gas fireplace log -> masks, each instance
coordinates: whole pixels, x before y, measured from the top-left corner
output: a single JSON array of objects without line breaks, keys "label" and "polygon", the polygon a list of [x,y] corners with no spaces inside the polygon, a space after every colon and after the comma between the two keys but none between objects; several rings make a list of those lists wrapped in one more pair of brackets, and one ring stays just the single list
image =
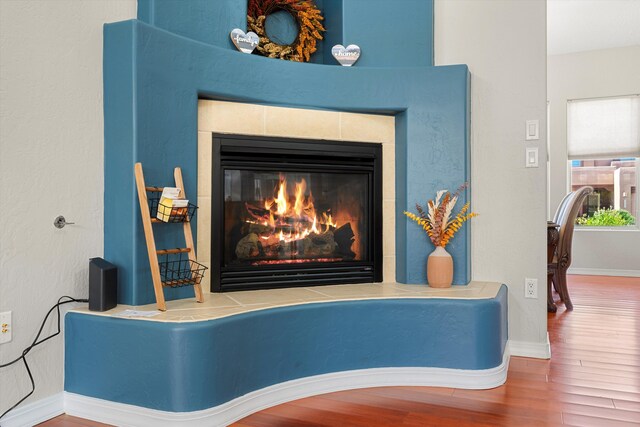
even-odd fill
[{"label": "gas fireplace log", "polygon": [[304,215],[300,217],[280,216],[276,216],[276,226],[298,226],[304,228],[311,228],[313,224],[313,219]]},{"label": "gas fireplace log", "polygon": [[235,252],[237,257],[242,260],[247,259],[258,257],[261,253],[262,247],[258,235],[254,233],[251,233],[241,239],[236,246]]},{"label": "gas fireplace log", "polygon": [[288,259],[297,256],[304,256],[304,239],[287,242],[283,241],[264,246],[264,252],[267,258]]},{"label": "gas fireplace log", "polygon": [[329,231],[321,234],[312,234],[302,239],[287,242],[283,241],[279,241],[271,244],[263,244],[256,233],[251,233],[241,239],[238,243],[235,250],[238,258],[242,260],[259,258],[276,259],[287,259],[299,257],[311,258],[316,257],[324,257],[335,256],[339,250],[335,240],[333,231]]},{"label": "gas fireplace log", "polygon": [[282,231],[286,235],[293,234],[297,233],[296,226],[287,224],[276,224],[274,228],[268,225],[259,224],[255,224],[251,223],[248,228],[248,233],[255,233],[267,237],[270,235],[278,235]]},{"label": "gas fireplace log", "polygon": [[272,228],[270,226],[261,224],[256,224],[252,223],[250,224],[249,225],[249,233],[254,233],[260,235],[267,234],[272,232]]},{"label": "gas fireplace log", "polygon": [[276,243],[264,246],[264,252],[266,257],[270,259],[289,259],[297,253],[297,241],[289,242],[279,241]]},{"label": "gas fireplace log", "polygon": [[302,215],[298,218],[281,215],[260,207],[255,206],[248,203],[244,203],[248,212],[253,218],[261,222],[270,222],[270,216],[273,215],[273,218],[277,226],[282,226],[298,224],[305,228],[310,228],[313,224],[313,218],[306,215]]},{"label": "gas fireplace log", "polygon": [[346,224],[342,226],[335,230],[334,235],[335,241],[338,248],[337,253],[346,257],[352,258],[355,257],[355,253],[351,249],[355,239],[354,240],[355,235],[354,234],[350,223],[346,223]]},{"label": "gas fireplace log", "polygon": [[335,254],[336,245],[333,232],[329,231],[321,234],[312,234],[304,238],[302,242],[303,252],[305,257],[330,256]]},{"label": "gas fireplace log", "polygon": [[248,203],[245,203],[246,208],[250,215],[254,217],[255,219],[260,220],[267,220],[268,222],[270,211],[263,208],[252,205]]}]

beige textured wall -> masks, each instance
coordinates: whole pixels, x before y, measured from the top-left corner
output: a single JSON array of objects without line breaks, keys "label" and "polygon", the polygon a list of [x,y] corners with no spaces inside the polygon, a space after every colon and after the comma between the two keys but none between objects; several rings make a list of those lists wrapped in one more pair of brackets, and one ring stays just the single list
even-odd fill
[{"label": "beige textured wall", "polygon": [[[548,98],[550,102],[550,216],[554,213],[562,198],[568,190],[568,174],[566,131],[566,103],[568,99],[588,98],[636,94],[640,93],[640,46],[627,47],[548,56]],[[578,230],[574,232],[572,271],[595,274],[630,275],[640,276],[640,230]]]},{"label": "beige textured wall", "polygon": [[[435,61],[437,65],[467,63],[471,73],[471,132],[472,208],[481,215],[473,219],[472,244],[472,280],[498,281],[509,285],[509,333],[515,352],[520,354],[539,355],[544,352],[546,340],[546,169],[544,160],[546,155],[546,2],[542,0],[461,0],[457,1],[435,0]],[[539,119],[541,140],[525,143],[525,120]],[[538,146],[540,167],[525,169],[525,150],[526,146]],[[538,278],[538,299],[524,299],[524,277]]]},{"label": "beige textured wall", "polygon": [[[26,1],[0,0],[0,199],[4,205],[0,212],[0,311],[11,310],[13,314],[13,341],[0,346],[0,363],[15,358],[32,341],[47,310],[63,295],[87,297],[88,258],[103,255],[103,122],[102,99],[102,24],[135,17],[136,5],[134,0],[89,1],[84,0]],[[36,392],[24,403],[30,403],[61,391],[63,387],[63,337],[60,336],[33,350],[28,358],[37,385]],[[30,390],[30,384],[22,364],[0,371],[0,414]],[[53,219],[60,214],[76,224],[60,230],[53,227]],[[54,321],[44,332],[54,331]]]}]

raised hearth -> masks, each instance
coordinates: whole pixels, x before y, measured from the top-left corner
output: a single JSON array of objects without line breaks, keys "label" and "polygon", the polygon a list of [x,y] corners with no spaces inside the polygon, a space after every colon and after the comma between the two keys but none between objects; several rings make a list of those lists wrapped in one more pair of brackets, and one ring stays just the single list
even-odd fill
[{"label": "raised hearth", "polygon": [[[227,425],[257,410],[301,397],[354,388],[399,385],[469,388],[492,388],[504,383],[508,367],[507,332],[507,288],[497,283],[473,282],[466,286],[456,286],[450,289],[433,289],[425,286],[388,283],[238,292],[210,295],[202,305],[185,299],[166,302],[169,310],[156,316],[125,319],[115,316],[132,307],[121,305],[107,312],[92,312],[85,309],[75,309],[65,317],[65,387],[69,413],[116,425]],[[155,310],[155,305],[134,307],[140,310]],[[98,373],[87,381],[88,371]],[[146,345],[138,346],[142,337]]]}]

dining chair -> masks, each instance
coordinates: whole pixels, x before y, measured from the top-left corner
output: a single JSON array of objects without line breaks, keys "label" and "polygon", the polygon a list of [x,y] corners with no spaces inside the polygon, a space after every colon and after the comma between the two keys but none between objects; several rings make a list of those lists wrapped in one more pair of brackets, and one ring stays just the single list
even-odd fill
[{"label": "dining chair", "polygon": [[554,223],[559,224],[561,223],[562,217],[566,211],[567,203],[569,199],[574,192],[571,192],[566,195],[565,195],[557,209],[554,216],[553,221]]},{"label": "dining chair", "polygon": [[[589,186],[584,186],[574,191],[567,195],[561,204],[556,214],[557,219],[553,221],[560,225],[558,242],[553,260],[548,265],[548,270],[554,286],[568,311],[573,309],[573,305],[570,298],[567,286],[566,273],[571,264],[572,258],[572,241],[575,224],[579,212],[585,198],[593,192],[593,188]],[[550,285],[547,292],[551,292]]]},{"label": "dining chair", "polygon": [[[564,196],[556,211],[552,221],[548,221],[547,239],[548,251],[548,255],[547,259],[548,263],[552,262],[555,255],[555,251],[559,235],[559,231],[557,228],[559,225],[566,209],[567,203],[573,192],[570,192]],[[547,306],[549,312],[556,312],[557,308],[552,293],[552,286],[558,293],[556,282],[554,279],[554,269],[548,268],[547,277]],[[553,226],[555,226],[553,231],[549,231],[551,230],[549,223]]]}]

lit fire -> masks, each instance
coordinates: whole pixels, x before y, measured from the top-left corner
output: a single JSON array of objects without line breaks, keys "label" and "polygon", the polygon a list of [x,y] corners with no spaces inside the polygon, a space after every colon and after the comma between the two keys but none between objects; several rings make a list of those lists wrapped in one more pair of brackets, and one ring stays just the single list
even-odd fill
[{"label": "lit fire", "polygon": [[269,228],[270,232],[260,234],[261,239],[273,242],[279,241],[284,242],[290,242],[303,239],[313,233],[320,234],[328,231],[332,228],[337,228],[338,224],[329,212],[322,212],[319,216],[314,206],[314,200],[310,191],[307,197],[307,182],[303,179],[295,184],[293,194],[288,193],[286,179],[281,178],[275,198],[265,200],[262,209],[247,204],[247,209],[254,219],[246,222],[262,225]]}]

